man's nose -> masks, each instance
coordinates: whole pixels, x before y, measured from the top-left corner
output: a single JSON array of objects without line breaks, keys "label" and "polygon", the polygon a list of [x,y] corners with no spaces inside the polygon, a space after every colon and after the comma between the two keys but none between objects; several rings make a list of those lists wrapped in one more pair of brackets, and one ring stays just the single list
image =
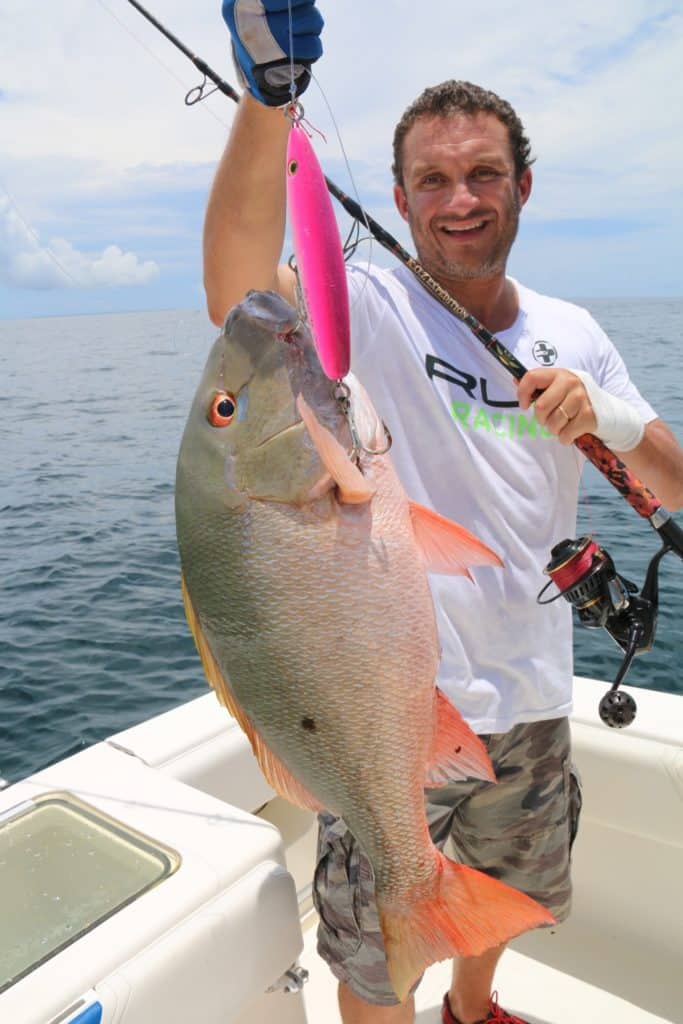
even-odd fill
[{"label": "man's nose", "polygon": [[447,210],[461,217],[468,214],[475,208],[478,203],[478,198],[471,190],[466,179],[463,179],[453,183],[450,194],[447,198],[446,205]]}]

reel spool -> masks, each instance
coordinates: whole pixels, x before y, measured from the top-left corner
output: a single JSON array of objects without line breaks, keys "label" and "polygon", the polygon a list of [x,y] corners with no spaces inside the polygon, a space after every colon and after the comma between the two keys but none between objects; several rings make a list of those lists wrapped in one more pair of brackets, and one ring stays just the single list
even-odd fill
[{"label": "reel spool", "polygon": [[[599,704],[600,718],[611,728],[625,728],[635,719],[637,708],[631,695],[618,691],[635,656],[649,651],[654,643],[658,603],[658,585],[657,574],[659,561],[669,548],[665,547],[657,553],[650,564],[645,583],[640,594],[636,585],[618,574],[611,557],[587,535],[574,540],[566,539],[552,548],[550,561],[543,571],[551,578],[536,598],[539,604],[548,604],[562,596],[576,609],[580,623],[588,628],[604,628],[626,654],[613,684]],[[543,596],[553,583],[559,592],[544,601]]]}]

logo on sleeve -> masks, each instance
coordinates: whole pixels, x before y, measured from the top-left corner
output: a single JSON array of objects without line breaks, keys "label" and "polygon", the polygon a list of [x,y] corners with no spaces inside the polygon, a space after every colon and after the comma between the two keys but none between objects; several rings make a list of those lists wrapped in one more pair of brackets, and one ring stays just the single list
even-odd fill
[{"label": "logo on sleeve", "polygon": [[556,362],[558,355],[556,348],[547,341],[539,340],[534,344],[532,352],[535,360],[543,366],[551,366]]}]

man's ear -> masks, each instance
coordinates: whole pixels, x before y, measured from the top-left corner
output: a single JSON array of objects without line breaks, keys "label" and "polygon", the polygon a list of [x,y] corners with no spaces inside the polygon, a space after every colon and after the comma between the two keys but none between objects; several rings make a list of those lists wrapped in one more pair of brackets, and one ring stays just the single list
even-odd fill
[{"label": "man's ear", "polygon": [[407,221],[408,219],[408,205],[404,189],[396,183],[393,188],[393,193],[396,206],[402,218]]},{"label": "man's ear", "polygon": [[518,192],[520,204],[522,206],[526,203],[531,193],[533,180],[531,168],[527,167],[521,174],[518,184]]}]

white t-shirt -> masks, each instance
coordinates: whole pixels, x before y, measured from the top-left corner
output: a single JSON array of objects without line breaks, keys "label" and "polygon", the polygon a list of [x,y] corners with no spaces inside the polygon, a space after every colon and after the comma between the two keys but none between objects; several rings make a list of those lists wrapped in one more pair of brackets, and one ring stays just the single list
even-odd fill
[{"label": "white t-shirt", "polygon": [[[548,579],[542,572],[554,544],[576,535],[576,513],[579,481],[585,459],[575,446],[565,447],[534,421],[533,408],[523,413],[517,405],[515,381],[458,320],[429,295],[406,267],[389,270],[365,266],[348,267],[352,332],[352,366],[393,435],[392,458],[409,497],[464,525],[502,557],[505,568],[484,567],[473,570],[474,585],[465,578],[430,575],[442,651],[438,684],[478,733],[505,732],[516,724],[562,716],[570,713],[573,666],[571,608],[564,599],[539,607],[535,598]],[[648,422],[657,416],[635,388],[615,347],[585,309],[539,294],[516,283],[521,308],[514,325],[496,336],[528,368],[547,365],[588,370],[600,386],[632,403]]]}]

